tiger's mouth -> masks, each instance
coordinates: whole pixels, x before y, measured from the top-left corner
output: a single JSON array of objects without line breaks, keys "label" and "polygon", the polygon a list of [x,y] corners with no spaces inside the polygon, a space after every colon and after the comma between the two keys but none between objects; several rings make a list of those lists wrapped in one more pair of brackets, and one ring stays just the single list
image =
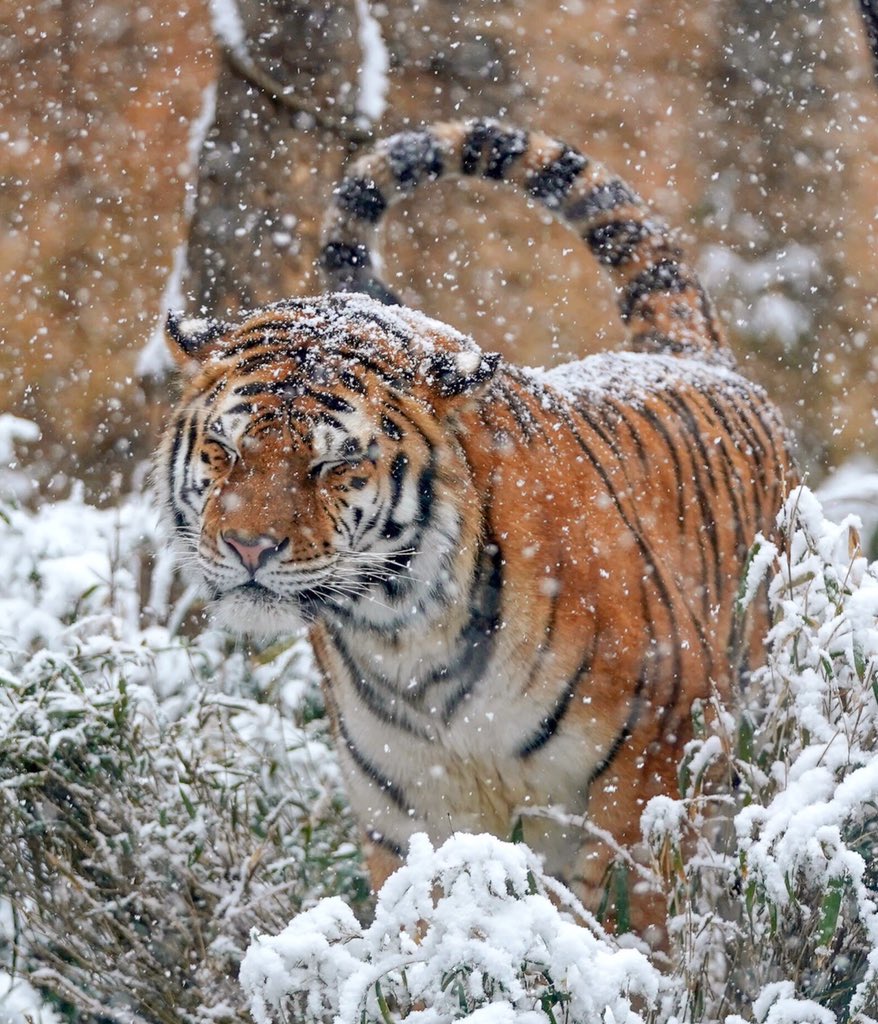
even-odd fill
[{"label": "tiger's mouth", "polygon": [[252,579],[228,591],[227,595],[239,595],[261,608],[281,609],[293,605],[297,613],[308,622],[313,621],[326,601],[328,593],[319,585],[301,588],[286,594],[279,593],[254,579]]}]

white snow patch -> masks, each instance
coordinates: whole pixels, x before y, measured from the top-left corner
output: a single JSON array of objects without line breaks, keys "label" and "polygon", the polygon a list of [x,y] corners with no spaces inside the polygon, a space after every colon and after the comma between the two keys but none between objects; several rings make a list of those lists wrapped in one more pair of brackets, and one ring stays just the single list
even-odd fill
[{"label": "white snow patch", "polygon": [[698,270],[703,284],[709,290],[719,290],[732,282],[749,296],[755,296],[780,284],[792,286],[799,292],[804,294],[810,285],[822,279],[823,273],[820,253],[815,249],[793,243],[785,248],[756,259],[749,259],[742,257],[726,246],[720,245],[707,246],[698,262]]},{"label": "white snow patch", "polygon": [[705,389],[711,386],[736,387],[747,386],[739,375],[722,363],[663,354],[623,352],[610,352],[599,354],[544,370],[529,368],[522,372],[538,386],[547,386],[561,395],[574,400],[584,395],[597,399],[607,394],[634,404],[642,403],[648,396],[669,387],[677,387],[682,383],[687,383],[698,389]]},{"label": "white snow patch", "polygon": [[62,1024],[62,1018],[49,1006],[44,1002],[38,992],[25,980],[19,976],[14,977],[5,971],[0,970],[0,1024]]},{"label": "white snow patch", "polygon": [[837,519],[849,513],[855,514],[862,522],[864,543],[878,543],[878,462],[865,456],[857,456],[844,463],[829,475],[818,487],[816,493],[829,519]]},{"label": "white snow patch", "polygon": [[235,0],[209,0],[209,12],[214,33],[227,48],[240,54],[246,54],[246,34],[240,11]]},{"label": "white snow patch", "polygon": [[750,329],[758,335],[775,335],[785,348],[789,349],[796,344],[803,335],[807,333],[812,324],[812,316],[803,304],[778,293],[761,295],[752,306]]},{"label": "white snow patch", "polygon": [[40,439],[40,429],[35,423],[11,414],[0,414],[0,494],[21,501],[26,499],[34,491],[34,485],[28,474],[24,472],[17,456],[16,449],[18,444],[34,443]]},{"label": "white snow patch", "polygon": [[0,464],[6,465],[14,460],[16,443],[24,442],[31,443],[40,439],[40,429],[35,423],[10,414],[1,414],[0,419]]},{"label": "white snow patch", "polygon": [[386,109],[388,86],[389,55],[381,33],[380,26],[370,9],[368,0],[355,0],[358,19],[358,39],[362,52],[362,61],[359,71],[357,107],[358,112],[373,122],[379,121]]}]

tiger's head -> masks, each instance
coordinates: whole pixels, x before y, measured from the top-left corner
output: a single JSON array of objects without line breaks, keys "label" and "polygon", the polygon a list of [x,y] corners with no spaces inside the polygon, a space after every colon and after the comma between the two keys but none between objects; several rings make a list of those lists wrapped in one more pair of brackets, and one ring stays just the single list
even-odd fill
[{"label": "tiger's head", "polygon": [[247,316],[239,325],[170,315],[167,334],[189,381],[159,451],[156,483],[183,563],[201,584],[220,623],[237,631],[274,636],[325,615],[391,631],[455,598],[461,549],[475,551],[480,528],[478,500],[456,431],[462,404],[475,401],[493,378],[500,357],[483,354],[469,338],[409,310],[389,308],[358,294],[281,302]]}]

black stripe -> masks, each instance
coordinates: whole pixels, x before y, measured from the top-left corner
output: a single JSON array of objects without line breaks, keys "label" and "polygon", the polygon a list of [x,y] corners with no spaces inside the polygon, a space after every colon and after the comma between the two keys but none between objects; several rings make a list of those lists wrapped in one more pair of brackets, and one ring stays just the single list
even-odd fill
[{"label": "black stripe", "polygon": [[[338,357],[355,362],[362,370],[373,373],[384,384],[391,388],[402,389],[409,383],[413,375],[408,371],[397,366],[393,366],[388,363],[380,363],[360,352],[339,347],[335,352]],[[368,384],[365,389],[368,391]]]},{"label": "black stripe", "polygon": [[631,220],[618,220],[591,228],[584,238],[596,259],[603,265],[617,267],[630,262],[634,257],[641,243],[646,239],[655,235],[654,229],[641,221]]},{"label": "black stripe", "polygon": [[441,149],[436,138],[429,130],[414,132],[403,132],[392,138],[387,150],[388,166],[397,183],[404,188],[413,188],[426,178],[431,181],[439,178],[443,172],[443,161]]},{"label": "black stripe", "polygon": [[314,414],[314,417],[318,422],[330,425],[340,430],[346,429],[344,424],[340,420],[333,416],[330,412],[321,411]]},{"label": "black stripe", "polygon": [[682,530],[685,525],[685,494],[681,462],[674,440],[668,430],[667,426],[663,421],[651,408],[644,406],[640,411],[642,416],[647,420],[654,430],[662,439],[670,455],[674,473],[677,502],[677,518]]},{"label": "black stripe", "polygon": [[[705,400],[717,418],[719,446],[722,450],[723,458],[720,462],[720,468],[723,475],[729,501],[732,507],[736,539],[736,549],[738,556],[742,560],[752,541],[752,537],[746,537],[745,525],[749,518],[744,509],[744,483],[733,460],[733,453],[728,447],[736,448],[728,420],[718,412],[714,403],[704,393],[699,393],[699,398]],[[755,524],[748,524],[748,530],[751,526],[755,531]]]},{"label": "black stripe", "polygon": [[400,452],[393,459],[390,469],[391,491],[391,515],[400,499],[403,484],[408,471],[409,459],[406,454]]},{"label": "black stripe", "polygon": [[338,271],[347,268],[365,268],[371,266],[371,257],[367,246],[361,243],[353,245],[340,241],[331,241],[324,246],[320,256],[321,265],[328,271]]},{"label": "black stripe", "polygon": [[[226,360],[245,353],[253,349],[262,347],[277,346],[277,340],[265,336],[261,331],[254,329],[238,339],[237,343],[223,349],[223,359]],[[277,354],[277,349],[272,347],[272,352]]]},{"label": "black stripe", "polygon": [[[731,403],[728,410],[738,427],[739,434],[750,456],[751,480],[754,521],[758,522],[761,514],[763,497],[768,488],[766,461],[767,452],[754,427],[739,404]],[[715,413],[721,418],[722,422],[728,422],[725,418],[725,411],[721,410],[720,402],[717,396],[711,394],[707,396]],[[735,432],[729,427],[730,436],[735,437]]]},{"label": "black stripe", "polygon": [[[401,453],[395,457],[391,473],[395,467],[399,476],[398,480],[392,478],[392,494],[386,521],[381,533],[382,539],[397,540],[405,529],[413,525],[417,525],[417,532],[410,542],[410,546],[419,550],[427,527],[432,519],[434,491],[435,469],[434,451],[430,447],[430,460],[420,474],[417,487],[418,505],[416,515],[411,523],[399,523],[392,519],[399,500],[402,481],[409,458]],[[384,581],[383,588],[390,598],[398,598],[407,589],[411,589],[411,582],[400,578],[390,578]]]},{"label": "black stripe", "polygon": [[224,414],[231,416],[242,415],[250,415],[255,411],[256,405],[252,402],[240,402],[224,410],[223,409]]},{"label": "black stripe", "polygon": [[330,392],[324,392],[315,390],[311,388],[304,388],[303,393],[324,407],[334,412],[349,414],[355,412],[355,407],[341,397]]},{"label": "black stripe", "polygon": [[201,399],[202,405],[206,408],[210,408],[225,391],[228,385],[228,377],[222,377],[213,384],[208,391],[202,394]]},{"label": "black stripe", "polygon": [[535,435],[535,419],[525,403],[510,382],[503,380],[498,396],[504,399],[507,407],[525,439],[530,441]]},{"label": "black stripe", "polygon": [[381,217],[387,208],[387,202],[380,189],[374,181],[363,178],[346,178],[335,191],[335,198],[338,206],[353,217],[374,225]]},{"label": "black stripe", "polygon": [[636,305],[649,296],[658,293],[680,293],[692,286],[693,282],[687,269],[675,259],[668,258],[660,261],[638,274],[626,284],[619,302],[620,315],[625,323],[629,320]]},{"label": "black stripe", "polygon": [[378,769],[356,746],[346,728],[343,718],[339,712],[337,716],[338,728],[345,746],[356,766],[370,779],[377,785],[381,792],[387,795],[397,808],[407,815],[411,809],[411,805],[400,786],[382,774]]},{"label": "black stripe", "polygon": [[[559,412],[560,406],[569,411],[569,403],[559,401],[559,396],[555,391],[536,384],[531,375],[520,368],[512,366],[505,366],[502,383],[496,386],[492,392],[492,398],[505,399],[512,414],[528,439],[540,435],[552,453],[556,453],[557,449],[553,415]],[[491,408],[499,406],[499,402],[491,402]],[[483,422],[487,422],[487,417],[483,415]]]},{"label": "black stripe", "polygon": [[490,149],[484,173],[485,178],[497,180],[502,180],[510,166],[522,155],[528,150],[528,136],[523,130],[513,129],[507,132],[494,129],[495,133],[491,141]]},{"label": "black stripe", "polygon": [[286,352],[280,351],[273,347],[266,351],[249,357],[236,364],[235,369],[235,373],[243,376],[268,366],[286,361],[289,357]]},{"label": "black stripe", "polygon": [[430,460],[420,475],[418,482],[418,510],[416,520],[422,529],[432,519],[432,507],[434,495],[435,467],[435,458],[433,448],[430,444]]},{"label": "black stripe", "polygon": [[446,701],[442,713],[443,723],[448,726],[459,708],[469,697],[476,685],[483,676],[493,652],[494,641],[502,622],[503,570],[505,562],[500,545],[489,539],[480,551],[469,593],[469,618],[457,642],[458,655],[452,664],[431,674],[420,691],[426,693],[428,687],[443,678],[456,679],[460,684]]},{"label": "black stripe", "polygon": [[577,688],[578,676],[576,680],[571,679],[567,684],[551,712],[541,720],[538,729],[525,741],[519,747],[516,753],[519,758],[527,759],[544,746],[555,734],[571,703]]},{"label": "black stripe", "polygon": [[476,171],[486,141],[488,137],[489,127],[484,122],[476,121],[461,146],[461,172],[465,175],[473,175]]},{"label": "black stripe", "polygon": [[342,384],[349,390],[357,394],[362,395],[368,394],[368,384],[350,370],[341,370],[338,375],[338,381]]},{"label": "black stripe", "polygon": [[619,424],[624,424],[635,448],[642,469],[648,476],[653,469],[653,462],[647,451],[639,431],[633,420],[636,413],[632,408],[623,405],[608,397],[605,404],[617,414],[618,420],[613,424],[614,432],[618,430]]},{"label": "black stripe", "polygon": [[[775,415],[772,406],[766,406],[764,399],[759,405],[756,401],[756,397],[751,390],[742,394],[742,401],[749,409],[755,420],[764,432],[770,453],[775,466],[779,467],[784,464],[786,460],[780,457],[775,441],[775,432],[767,422],[762,413],[767,412],[771,418]],[[781,473],[774,475],[774,488],[776,492],[782,486]],[[773,425],[783,429],[782,424],[777,423]],[[770,514],[774,515],[777,510],[775,507]]]},{"label": "black stripe", "polygon": [[[606,469],[576,429],[568,409],[559,406],[557,413],[568,428],[601,479],[622,521],[632,536],[657,590],[660,603],[668,614],[674,663],[673,676],[678,679],[682,677],[682,667],[678,628],[671,595],[666,582],[641,530],[636,528],[622,506],[621,499],[612,482]],[[646,574],[641,578],[641,596],[642,612],[651,643],[655,643],[655,629],[648,604],[646,586]]]},{"label": "black stripe", "polygon": [[695,411],[700,411],[693,408],[693,404],[705,395],[699,390],[682,393],[669,386],[660,392],[656,392],[655,397],[669,409],[674,417],[682,422],[686,428],[686,432],[692,439],[698,449],[712,489],[717,494],[717,485],[703,431],[696,422]]},{"label": "black stripe", "polygon": [[588,164],[587,158],[576,150],[565,146],[561,155],[530,175],[527,182],[527,190],[533,198],[539,200],[549,209],[557,209],[565,198],[576,178]]},{"label": "black stripe", "polygon": [[[256,323],[245,322],[239,329],[236,335],[238,340],[245,340],[254,334],[258,335],[264,332],[279,332],[286,334],[296,328],[302,329],[313,336],[318,336],[313,326],[306,321],[297,320],[291,317],[283,317],[276,319],[263,319]],[[290,312],[294,312],[295,308],[287,306],[278,309],[280,303],[274,303],[265,308],[265,312],[282,312],[286,309]],[[252,318],[260,316],[260,311],[251,314]]]},{"label": "black stripe", "polygon": [[635,193],[620,179],[613,179],[608,182],[598,185],[586,194],[577,198],[564,207],[564,217],[573,223],[580,220],[590,221],[601,215],[622,206],[639,206],[643,203],[639,196]]},{"label": "black stripe", "polygon": [[409,459],[407,455],[400,452],[394,457],[389,471],[391,491],[388,514],[381,535],[383,539],[396,540],[407,527],[412,524],[406,523],[399,523],[393,518],[400,500],[404,483],[409,468]]},{"label": "black stripe", "polygon": [[300,394],[296,385],[286,380],[263,381],[259,380],[238,386],[233,389],[233,395],[240,398],[268,395]]},{"label": "black stripe", "polygon": [[[265,395],[288,397],[309,397],[325,408],[335,412],[351,414],[356,408],[340,396],[329,392],[318,391],[290,379],[255,381],[234,388],[233,395],[243,398],[250,398]],[[332,423],[340,423],[336,419]]]},{"label": "black stripe", "polygon": [[[185,442],[185,448],[182,453],[182,483],[179,496],[183,503],[189,506],[193,512],[198,513],[195,503],[189,500],[189,496],[193,493],[199,494],[198,487],[190,483],[193,476],[192,470],[193,456],[200,434],[200,426],[194,414],[189,419]],[[181,512],[175,501],[174,506],[175,520]]]},{"label": "black stripe", "polygon": [[367,833],[367,837],[370,842],[387,850],[401,860],[404,858],[405,851],[402,846],[378,830],[372,830]]},{"label": "black stripe", "polygon": [[538,729],[517,749],[517,757],[526,760],[547,744],[557,731],[569,708],[583,675],[589,672],[593,663],[598,641],[596,633],[592,645],[575,671],[568,681],[550,713],[542,718]]},{"label": "black stripe", "polygon": [[176,501],[176,482],[177,464],[182,443],[185,420],[179,419],[176,424],[171,449],[171,455],[168,468],[168,489],[170,505],[173,515],[174,524],[177,530],[183,530],[186,526],[186,520]]},{"label": "black stripe", "polygon": [[331,627],[327,625],[330,638],[348,673],[351,684],[367,709],[381,722],[396,727],[419,739],[432,742],[433,738],[429,732],[409,721],[398,701],[392,696],[388,702],[387,695],[393,695],[394,687],[385,677],[365,673],[358,664],[339,633]]},{"label": "black stripe", "polygon": [[[712,493],[716,496],[716,483],[709,457],[699,430],[691,412],[679,396],[669,391],[663,394],[657,394],[656,399],[664,404],[683,428],[685,447],[691,463],[691,483],[694,488],[699,505],[703,526],[707,530],[714,561],[714,576],[715,596],[722,594],[721,575],[721,558],[713,505],[703,486],[701,468],[705,470]],[[698,459],[693,448],[698,449]]]},{"label": "black stripe", "polygon": [[461,148],[461,170],[464,175],[472,175],[476,173],[481,159],[487,147],[487,157],[483,174],[485,178],[499,180],[505,177],[506,172],[511,164],[527,151],[528,137],[526,133],[517,129],[506,131],[495,125],[479,121],[473,125]]},{"label": "black stripe", "polygon": [[[277,344],[277,339],[268,336],[278,332],[282,337],[281,341],[288,340],[291,334],[304,334],[316,340],[321,338],[321,331],[313,324],[305,320],[297,319],[290,315],[275,319],[264,319],[252,324],[247,322],[241,326],[236,334],[236,341],[246,341],[253,337],[264,337],[266,344]],[[252,314],[254,318],[269,312],[283,313],[286,311],[292,314],[300,310],[295,307],[289,306],[282,306],[278,303],[273,303],[260,312]],[[304,348],[302,353],[307,353],[308,349]]]},{"label": "black stripe", "polygon": [[646,685],[646,676],[649,662],[645,662],[637,681],[632,701],[632,706],[627,719],[622,728],[615,738],[604,757],[593,769],[586,783],[586,789],[590,788],[598,778],[608,770],[620,752],[626,740],[630,738],[642,711],[643,705],[642,695]]},{"label": "black stripe", "polygon": [[[619,449],[616,437],[612,431],[606,427],[589,412],[584,408],[577,408],[576,411],[588,426],[610,450],[617,460],[621,471],[625,477],[626,483],[630,483],[626,469],[626,453]],[[598,412],[604,412],[603,408],[598,410]]]},{"label": "black stripe", "polygon": [[382,415],[381,427],[384,434],[394,440],[401,440],[404,435],[402,428],[386,415]]},{"label": "black stripe", "polygon": [[[636,505],[633,509],[634,522],[629,521],[626,515],[622,512],[623,522],[634,532],[644,560],[652,570],[651,575],[660,593],[660,600],[668,616],[674,661],[672,677],[674,681],[675,699],[682,677],[682,658],[679,642],[679,628],[674,604],[669,590],[660,571],[659,565],[648,547]],[[582,408],[576,411],[588,425],[605,443],[618,461],[626,482],[628,493],[639,494],[638,488],[632,485],[632,481],[626,466],[627,456],[618,446],[615,434],[605,431],[600,423]],[[641,598],[644,621],[648,624],[651,640],[655,641],[655,634],[647,598],[645,586],[642,586]],[[601,468],[601,473],[609,487],[609,474]],[[627,417],[623,417],[631,430],[633,435],[633,428],[628,422]],[[696,622],[696,628],[702,637],[701,628]],[[617,503],[620,511],[622,506]]]},{"label": "black stripe", "polygon": [[560,595],[560,588],[555,588],[551,594],[547,621],[543,629],[543,639],[537,644],[536,655],[531,666],[527,682],[521,692],[525,694],[529,694],[535,682],[541,678],[540,674],[548,653],[552,650],[553,641]]}]

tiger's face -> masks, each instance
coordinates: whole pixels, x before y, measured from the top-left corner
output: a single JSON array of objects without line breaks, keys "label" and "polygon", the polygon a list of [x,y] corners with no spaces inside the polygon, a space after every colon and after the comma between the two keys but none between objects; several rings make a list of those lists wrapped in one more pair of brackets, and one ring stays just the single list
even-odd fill
[{"label": "tiger's face", "polygon": [[[326,615],[393,631],[440,596],[450,597],[454,587],[453,558],[466,529],[467,472],[439,393],[462,368],[478,371],[483,358],[468,351],[464,360],[443,356],[444,378],[417,360],[395,368],[297,336],[294,321],[278,345],[276,333],[247,324],[233,331],[202,360],[163,445],[159,481],[181,559],[201,583],[219,623],[234,630],[274,636]],[[425,390],[428,378],[440,387],[434,396]]]}]

